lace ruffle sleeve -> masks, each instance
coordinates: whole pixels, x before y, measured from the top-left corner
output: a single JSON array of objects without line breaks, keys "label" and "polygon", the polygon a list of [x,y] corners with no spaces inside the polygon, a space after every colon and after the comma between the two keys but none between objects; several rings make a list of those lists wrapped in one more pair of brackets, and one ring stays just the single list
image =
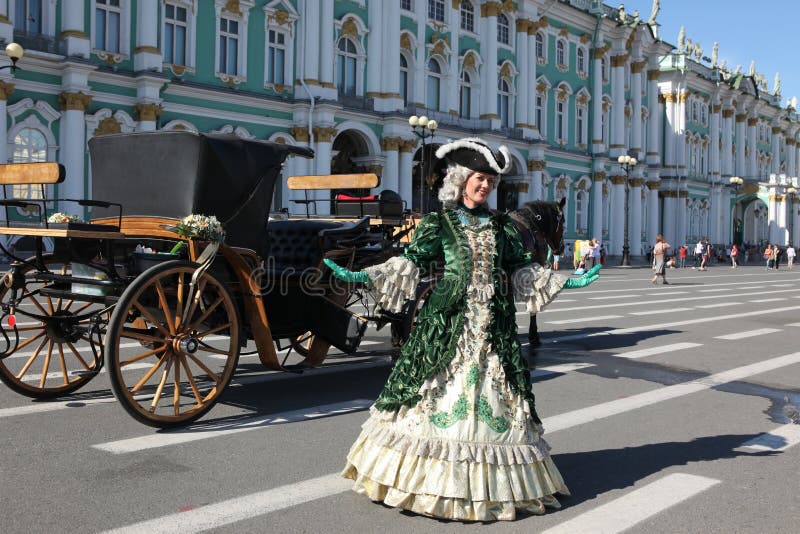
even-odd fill
[{"label": "lace ruffle sleeve", "polygon": [[413,299],[416,295],[416,291],[419,281],[419,270],[412,261],[402,256],[392,258],[381,264],[368,267],[363,270],[370,276],[370,282],[367,286],[369,291],[373,294],[380,308],[390,312],[397,313],[401,311],[406,300]]},{"label": "lace ruffle sleeve", "polygon": [[518,269],[512,274],[512,283],[516,300],[526,301],[527,312],[537,313],[550,303],[563,288],[568,278],[562,275],[557,274],[551,269],[546,269],[538,264],[534,263]]}]

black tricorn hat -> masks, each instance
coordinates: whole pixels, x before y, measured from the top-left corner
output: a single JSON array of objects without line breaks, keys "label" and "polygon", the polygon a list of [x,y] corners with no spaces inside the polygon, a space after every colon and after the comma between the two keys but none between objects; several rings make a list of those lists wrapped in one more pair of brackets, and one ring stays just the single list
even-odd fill
[{"label": "black tricorn hat", "polygon": [[460,165],[475,171],[498,175],[505,174],[511,170],[511,159],[507,147],[501,145],[495,154],[484,141],[478,138],[465,138],[448,143],[438,148],[435,154],[437,158],[443,158],[452,163]]}]

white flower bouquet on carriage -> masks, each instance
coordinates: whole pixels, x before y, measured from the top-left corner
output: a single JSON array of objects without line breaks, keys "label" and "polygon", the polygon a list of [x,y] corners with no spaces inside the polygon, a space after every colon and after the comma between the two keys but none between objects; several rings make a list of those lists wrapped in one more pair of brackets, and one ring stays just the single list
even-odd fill
[{"label": "white flower bouquet on carriage", "polygon": [[192,214],[183,218],[175,227],[175,231],[181,236],[186,238],[217,242],[222,242],[225,238],[225,232],[221,222],[214,216],[209,216],[198,214]]},{"label": "white flower bouquet on carriage", "polygon": [[84,221],[78,215],[65,213],[61,212],[54,212],[48,217],[47,222],[53,224],[78,223],[83,223]]}]

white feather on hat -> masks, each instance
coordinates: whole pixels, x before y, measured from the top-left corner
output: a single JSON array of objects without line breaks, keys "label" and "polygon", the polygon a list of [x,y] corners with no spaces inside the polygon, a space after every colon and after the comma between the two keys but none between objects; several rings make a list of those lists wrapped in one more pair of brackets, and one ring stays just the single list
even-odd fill
[{"label": "white feather on hat", "polygon": [[440,146],[435,153],[437,158],[447,160],[473,170],[501,175],[510,171],[512,166],[510,154],[506,146],[502,145],[498,147],[499,154],[494,154],[486,142],[478,138],[465,138]]}]

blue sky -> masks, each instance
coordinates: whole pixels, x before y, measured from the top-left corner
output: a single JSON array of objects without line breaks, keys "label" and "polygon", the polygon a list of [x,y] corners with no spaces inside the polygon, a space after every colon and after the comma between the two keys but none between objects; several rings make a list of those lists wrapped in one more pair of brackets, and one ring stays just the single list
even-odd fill
[{"label": "blue sky", "polygon": [[[685,26],[687,39],[700,43],[706,56],[710,57],[714,41],[719,42],[719,61],[727,59],[728,68],[735,69],[737,64],[742,64],[742,72],[748,73],[752,59],[756,61],[756,70],[767,78],[769,91],[772,92],[776,72],[780,73],[781,81],[782,107],[791,96],[800,97],[800,72],[797,59],[798,50],[797,39],[800,34],[796,16],[800,3],[796,0],[763,0],[759,2],[739,0],[661,0],[661,10],[656,20],[661,24],[659,38],[676,46],[681,26]],[[626,13],[631,14],[638,9],[641,19],[648,19],[652,8],[653,0],[628,0],[624,2]],[[618,8],[619,2],[605,0],[607,5]]]}]

